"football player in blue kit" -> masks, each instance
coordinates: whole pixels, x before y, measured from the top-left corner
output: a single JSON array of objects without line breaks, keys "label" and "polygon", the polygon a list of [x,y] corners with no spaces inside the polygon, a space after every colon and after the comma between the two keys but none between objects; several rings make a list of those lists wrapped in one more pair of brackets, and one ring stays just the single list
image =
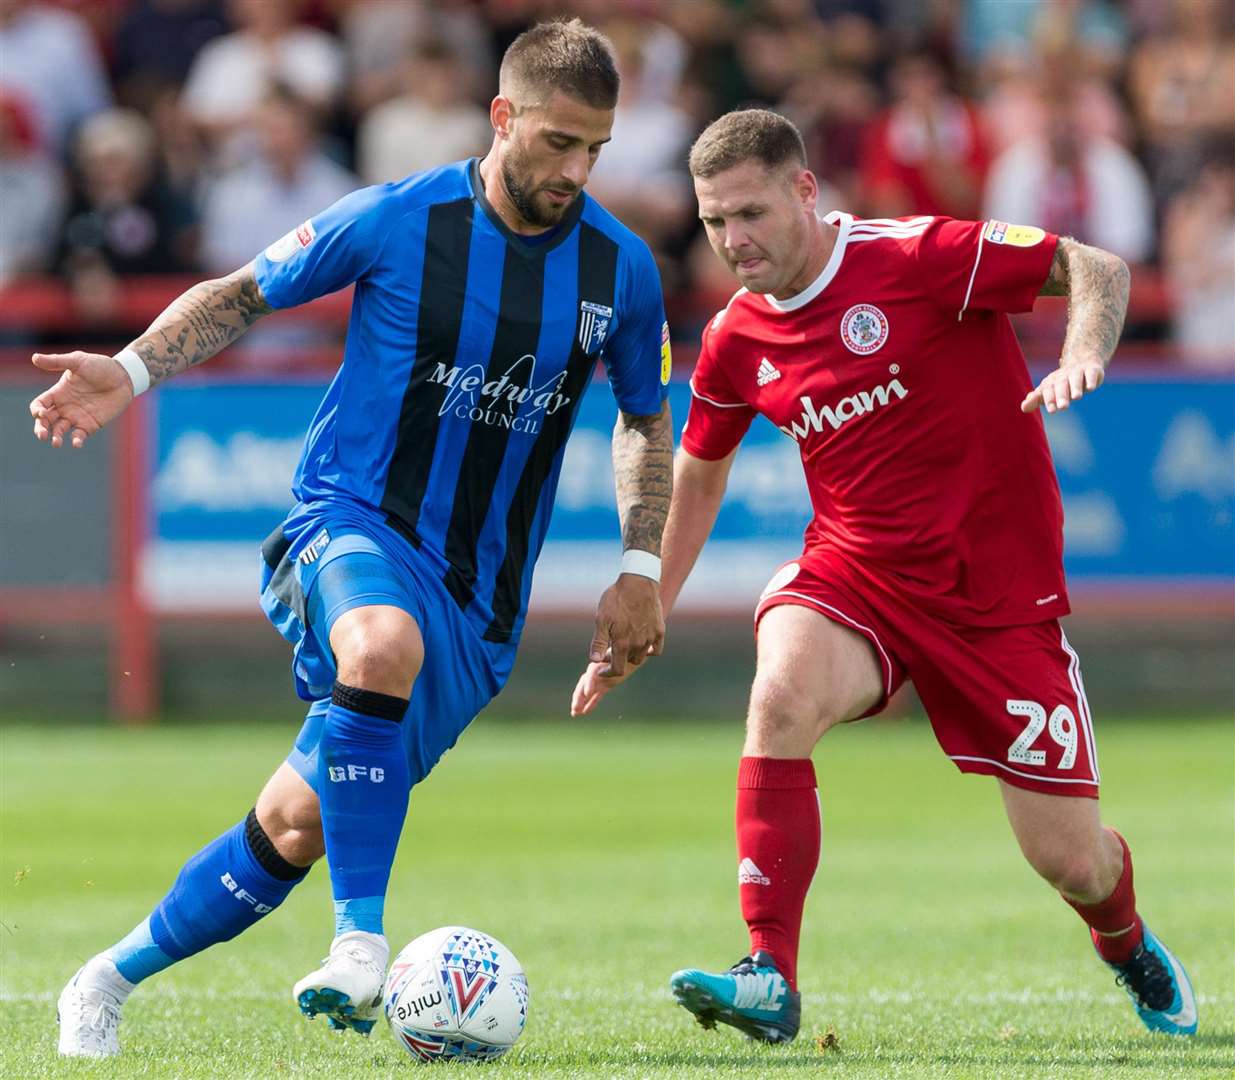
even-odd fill
[{"label": "football player in blue kit", "polygon": [[647,246],[581,190],[612,126],[619,82],[604,36],[576,21],[541,23],[518,38],[505,54],[491,114],[495,138],[488,155],[354,192],[270,246],[244,269],[189,289],[117,357],[80,353],[34,356],[35,365],[61,378],[30,404],[38,439],[77,447],[148,387],[212,357],[265,315],[356,283],[343,359],[309,429],[292,488],[298,503],[263,545],[263,609],[294,648],[295,689],[311,706],[295,745],[244,819],[189,859],[165,898],[124,939],[86,962],[60,994],[60,1053],[96,1057],[117,1053],[120,1009],[135,985],[170,965],[241,932],[278,906],[325,853],[334,897],[335,937],[322,967],[297,982],[292,992],[302,1011],[367,1034],[379,1013],[388,955],[382,907],[410,792],[505,683],[523,627],[534,563],[546,533],[565,444],[597,361],[603,361],[620,410],[612,451],[624,551],[618,577],[600,600],[590,655],[620,671],[660,651],[665,630],[658,597],[659,550],[671,489],[672,433],[665,388],[670,356],[658,272]]}]

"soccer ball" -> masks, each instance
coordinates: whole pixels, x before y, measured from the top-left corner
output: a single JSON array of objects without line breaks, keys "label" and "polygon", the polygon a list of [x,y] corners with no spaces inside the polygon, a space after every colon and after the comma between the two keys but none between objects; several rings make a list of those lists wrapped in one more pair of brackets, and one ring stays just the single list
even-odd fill
[{"label": "soccer ball", "polygon": [[452,926],[435,929],[413,940],[395,957],[384,990],[384,1012],[397,1039],[413,1057],[424,1062],[444,1059],[491,1060],[507,1052],[524,1029],[529,995],[528,984],[519,962],[509,949],[487,934],[467,927]]}]

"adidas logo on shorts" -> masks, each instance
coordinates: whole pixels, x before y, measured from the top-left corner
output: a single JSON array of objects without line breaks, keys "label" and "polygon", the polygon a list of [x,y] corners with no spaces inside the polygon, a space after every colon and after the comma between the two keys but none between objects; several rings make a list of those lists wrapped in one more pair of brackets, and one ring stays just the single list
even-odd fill
[{"label": "adidas logo on shorts", "polygon": [[298,556],[298,561],[303,565],[308,566],[317,560],[327,547],[330,541],[330,535],[326,529],[322,529],[319,533],[304,549]]}]

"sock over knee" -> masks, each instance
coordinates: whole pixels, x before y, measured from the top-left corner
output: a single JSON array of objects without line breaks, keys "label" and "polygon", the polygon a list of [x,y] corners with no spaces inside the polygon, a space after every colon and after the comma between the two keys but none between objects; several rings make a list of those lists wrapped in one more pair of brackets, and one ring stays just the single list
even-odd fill
[{"label": "sock over knee", "polygon": [[409,700],[336,683],[320,739],[318,785],[324,837],[336,914],[336,935],[354,930],[383,933],[384,898],[409,799],[410,777],[401,723]]},{"label": "sock over knee", "polygon": [[1137,912],[1133,882],[1133,867],[1129,848],[1123,837],[1113,829],[1107,829],[1118,839],[1123,851],[1123,869],[1115,888],[1107,898],[1095,904],[1084,904],[1066,897],[1065,901],[1077,911],[1091,929],[1091,936],[1098,952],[1108,963],[1123,963],[1129,960],[1143,938],[1143,924]]},{"label": "sock over knee", "polygon": [[282,859],[258,822],[254,809],[246,818],[210,843],[185,864],[168,894],[136,928],[107,952],[122,977],[133,984],[214,944],[232,939],[277,907],[308,872]]},{"label": "sock over knee", "polygon": [[813,764],[809,759],[783,759],[745,756],[740,762],[737,785],[736,823],[741,911],[750,931],[752,953],[761,949],[771,954],[783,976],[795,990],[800,931],[805,899],[819,861],[821,836],[820,808]]}]

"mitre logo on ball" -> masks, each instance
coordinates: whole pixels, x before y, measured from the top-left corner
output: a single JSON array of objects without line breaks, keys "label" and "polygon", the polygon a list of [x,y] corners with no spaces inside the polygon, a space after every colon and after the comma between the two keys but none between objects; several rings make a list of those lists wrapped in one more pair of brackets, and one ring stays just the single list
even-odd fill
[{"label": "mitre logo on ball", "polygon": [[521,1034],[527,1017],[528,985],[521,966],[509,949],[488,934],[465,927],[443,927],[418,937],[401,951],[392,965],[384,991],[385,1014],[398,1041],[415,1058],[424,1062],[445,1059],[488,1060],[504,1054]]}]

